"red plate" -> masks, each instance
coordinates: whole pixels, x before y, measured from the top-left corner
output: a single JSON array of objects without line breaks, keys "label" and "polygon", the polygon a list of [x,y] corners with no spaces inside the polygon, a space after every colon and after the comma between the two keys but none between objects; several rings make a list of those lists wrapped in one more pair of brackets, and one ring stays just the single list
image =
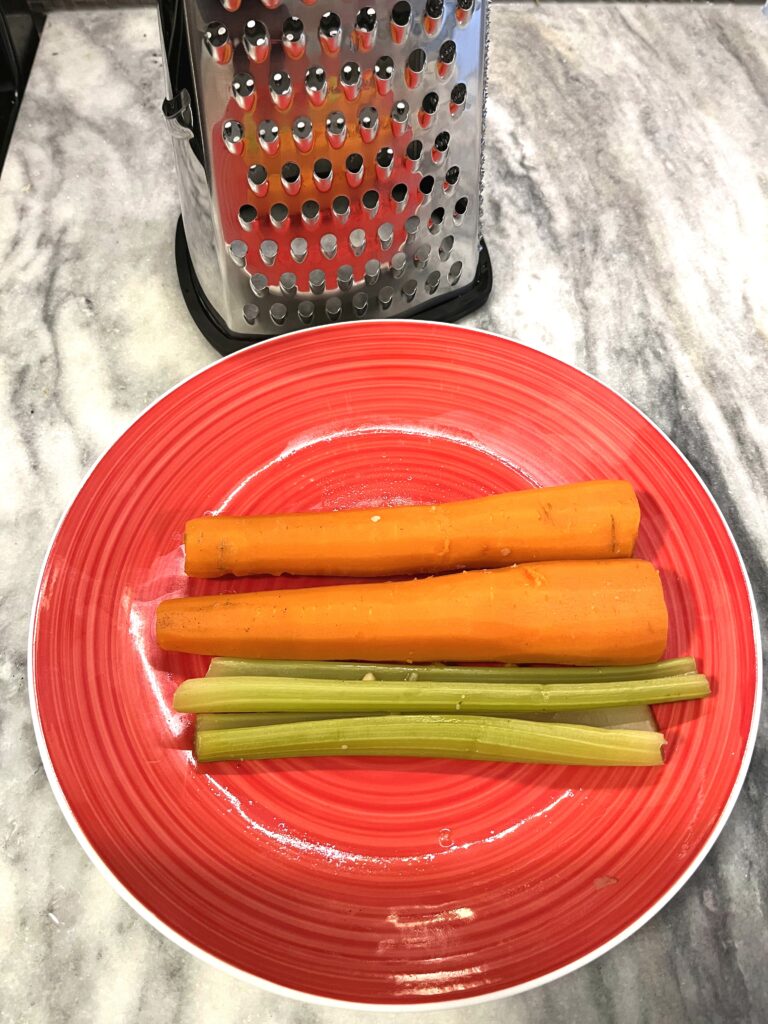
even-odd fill
[{"label": "red plate", "polygon": [[[539,352],[481,332],[436,324],[388,321],[309,330],[243,351],[196,374],[150,407],[96,465],[60,524],[42,573],[31,634],[31,694],[42,755],[61,807],[84,848],[132,906],[186,949],[268,987],[316,1000],[385,1005],[470,1001],[510,993],[565,973],[614,945],[648,919],[688,878],[708,850],[736,799],[754,739],[759,697],[755,611],[740,555],[716,506],[687,461],[643,415],[593,378]],[[660,568],[672,617],[668,657],[693,652],[714,686],[711,700],[661,707],[657,716],[668,740],[664,769],[597,769],[386,759],[312,759],[233,764],[208,773],[197,769],[189,754],[190,720],[171,711],[172,692],[182,677],[204,671],[205,658],[161,653],[153,640],[153,612],[158,600],[182,594],[305,585],[309,580],[186,581],[182,573],[181,531],[186,518],[213,511],[241,514],[458,499],[531,485],[550,485],[599,477],[627,477],[639,492],[643,515],[638,552]]]}]

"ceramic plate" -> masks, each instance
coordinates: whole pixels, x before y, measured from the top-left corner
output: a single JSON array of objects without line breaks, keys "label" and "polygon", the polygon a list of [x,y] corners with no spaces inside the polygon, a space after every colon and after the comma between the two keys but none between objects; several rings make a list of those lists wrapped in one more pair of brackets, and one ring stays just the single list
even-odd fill
[{"label": "ceramic plate", "polygon": [[[279,339],[221,360],[175,388],[142,414],[95,466],[57,529],[41,576],[30,640],[31,697],[43,759],[64,812],[85,849],[131,905],[186,949],[270,988],[314,999],[390,1007],[474,1001],[513,992],[558,976],[604,951],[645,922],[689,877],[720,830],[741,785],[754,737],[759,689],[755,615],[748,582],[730,532],[700,479],[677,450],[641,413],[596,380],[544,354],[489,334],[438,324],[393,321],[332,326]],[[181,534],[185,519],[207,513],[269,513],[400,503],[430,503],[601,477],[626,477],[636,486],[643,513],[637,553],[660,568],[670,612],[669,657],[692,653],[713,683],[711,700],[659,707],[657,717],[668,741],[664,768],[568,768],[444,761],[333,758],[236,763],[201,771],[190,756],[191,718],[173,713],[172,694],[183,677],[203,673],[207,659],[160,652],[152,635],[157,601],[173,596],[326,583],[310,579],[185,580]]]}]

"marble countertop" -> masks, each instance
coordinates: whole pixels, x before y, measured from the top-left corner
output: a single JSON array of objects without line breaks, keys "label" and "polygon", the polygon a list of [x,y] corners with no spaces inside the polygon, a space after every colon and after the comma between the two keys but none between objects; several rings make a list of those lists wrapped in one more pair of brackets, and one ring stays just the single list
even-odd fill
[{"label": "marble countertop", "polygon": [[[87,466],[146,404],[186,375],[216,358],[189,318],[178,288],[173,257],[177,204],[169,141],[159,113],[163,77],[153,10],[54,14],[47,23],[0,184],[0,407],[4,484],[0,498],[3,703],[0,712],[0,1024],[162,1024],[168,1022],[351,1024],[360,1013],[316,1008],[263,993],[206,966],[164,939],[122,902],[81,851],[55,804],[36,750],[26,698],[25,643],[34,584],[49,536]],[[529,343],[595,373],[642,408],[676,441],[706,479],[732,527],[751,573],[763,619],[768,611],[768,110],[768,22],[755,7],[551,5],[498,5],[493,12],[487,163],[486,237],[496,271],[493,298],[471,322]],[[768,1019],[766,956],[768,745],[761,739],[744,790],[724,833],[691,882],[647,926],[600,960],[547,987],[480,1007],[413,1015],[432,1024],[512,1022],[756,1022]]]}]

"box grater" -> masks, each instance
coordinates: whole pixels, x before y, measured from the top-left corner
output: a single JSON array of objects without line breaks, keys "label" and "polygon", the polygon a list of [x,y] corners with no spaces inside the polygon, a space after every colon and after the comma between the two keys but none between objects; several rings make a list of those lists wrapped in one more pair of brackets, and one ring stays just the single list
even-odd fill
[{"label": "box grater", "polygon": [[483,123],[489,0],[380,0],[375,7],[344,0],[160,0],[160,23],[164,43],[167,95],[163,110],[173,138],[181,202],[176,254],[182,290],[196,322],[219,350],[229,352],[264,338],[303,327],[353,319],[417,316],[453,320],[484,303],[491,288],[491,265],[480,233]]}]

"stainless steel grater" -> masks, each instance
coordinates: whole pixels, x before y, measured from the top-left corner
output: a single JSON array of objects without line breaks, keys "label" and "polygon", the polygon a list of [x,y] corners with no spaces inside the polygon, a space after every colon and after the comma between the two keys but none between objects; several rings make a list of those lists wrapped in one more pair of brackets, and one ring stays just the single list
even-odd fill
[{"label": "stainless steel grater", "polygon": [[285,331],[342,320],[387,317],[458,318],[485,302],[491,287],[491,263],[479,232],[488,0],[380,0],[375,7],[339,0],[160,0],[160,23],[164,42],[167,94],[163,110],[173,138],[182,210],[177,237],[177,263],[183,291],[195,320],[219,351],[230,351]]}]

